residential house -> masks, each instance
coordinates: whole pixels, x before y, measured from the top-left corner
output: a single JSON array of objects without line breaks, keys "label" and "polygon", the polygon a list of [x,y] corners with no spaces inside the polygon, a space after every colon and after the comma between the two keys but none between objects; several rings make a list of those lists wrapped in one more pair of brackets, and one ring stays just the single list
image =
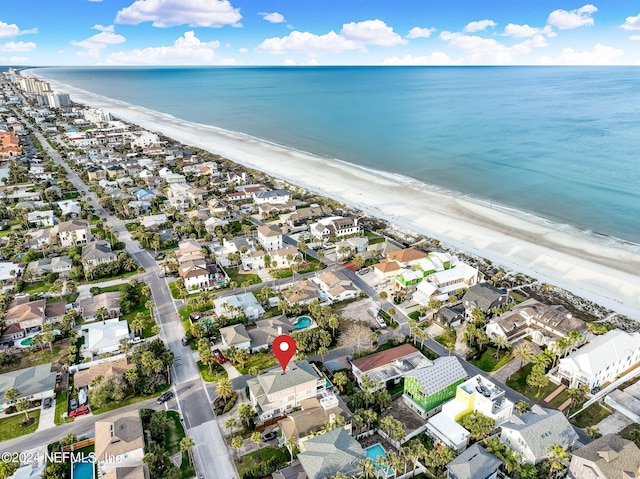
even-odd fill
[{"label": "residential house", "polygon": [[[424,275],[417,287],[413,297],[415,301],[422,305],[426,305],[430,299],[434,298],[444,302],[448,300],[449,296],[461,289],[465,289],[477,284],[479,271],[475,268],[453,257],[454,262],[450,268],[431,273],[421,273]],[[402,272],[396,278],[396,282],[404,285],[408,284],[403,281]]]},{"label": "residential house", "polygon": [[310,231],[313,236],[319,240],[322,241],[332,238],[359,234],[361,231],[361,226],[358,225],[358,220],[353,218],[347,218],[339,216],[320,219],[318,223],[310,225]]},{"label": "residential house", "polygon": [[140,218],[140,224],[147,230],[157,231],[161,227],[168,222],[168,218],[166,214],[159,214],[155,215],[144,216]]},{"label": "residential house", "polygon": [[367,457],[361,445],[343,428],[338,428],[326,433],[315,437],[306,441],[304,445],[306,450],[297,456],[308,479],[329,479],[333,477],[339,472],[348,477],[357,476],[361,473],[360,461]]},{"label": "residential house", "polygon": [[404,344],[370,355],[355,360],[351,362],[352,371],[359,385],[362,386],[362,377],[365,375],[371,379],[380,382],[380,388],[390,387],[399,383],[401,378],[409,372],[433,364],[422,353],[410,344]]},{"label": "residential house", "polygon": [[264,309],[256,299],[252,292],[245,293],[220,298],[214,299],[214,309],[218,317],[227,317],[232,318],[244,315],[250,320],[256,320],[264,315],[265,311]]},{"label": "residential house", "polygon": [[572,479],[638,479],[640,475],[640,450],[636,444],[615,434],[607,434],[578,449],[573,451],[568,473],[568,477]]},{"label": "residential house", "polygon": [[446,465],[446,475],[447,479],[497,479],[499,468],[503,462],[492,454],[489,453],[477,443],[467,449]]},{"label": "residential house", "polygon": [[102,167],[94,166],[90,166],[86,169],[87,173],[89,182],[95,183],[101,180],[105,180],[107,177],[107,173]]},{"label": "residential house", "polygon": [[300,452],[305,452],[305,442],[313,437],[324,428],[326,424],[331,424],[340,416],[344,422],[344,430],[351,435],[352,431],[352,421],[353,415],[341,398],[332,393],[327,393],[319,398],[317,397],[307,399],[300,402],[300,410],[289,413],[285,418],[277,423],[282,433],[282,443],[286,442],[290,437],[296,441],[296,445]]},{"label": "residential house", "polygon": [[459,304],[451,306],[449,305],[441,307],[434,315],[434,319],[447,327],[456,327],[463,323],[465,319],[465,313],[464,308],[462,304]]},{"label": "residential house", "polygon": [[274,267],[274,263],[276,268],[287,268],[299,260],[298,248],[292,246],[268,252],[261,250],[252,251],[249,253],[242,256],[241,258],[243,269],[247,270],[251,269],[256,270]]},{"label": "residential house", "polygon": [[89,389],[94,379],[99,377],[108,378],[114,376],[122,376],[130,369],[135,368],[135,363],[128,363],[127,358],[122,358],[115,361],[109,361],[94,365],[89,368],[78,371],[74,374],[74,386],[77,390],[84,389]]},{"label": "residential house", "polygon": [[96,313],[101,308],[106,308],[108,318],[116,318],[120,316],[120,306],[119,302],[122,297],[122,292],[118,291],[113,292],[107,292],[79,300],[78,304],[81,315],[84,320],[88,322],[96,320]]},{"label": "residential house", "polygon": [[497,427],[500,426],[509,420],[513,413],[514,403],[507,398],[504,390],[489,380],[479,375],[477,375],[458,385],[455,398],[446,403],[442,407],[442,413],[457,421],[464,416],[471,413],[478,412],[494,420]]},{"label": "residential house", "polygon": [[134,192],[134,197],[139,201],[150,201],[157,196],[156,193],[148,189],[144,188]]},{"label": "residential house", "polygon": [[277,226],[266,225],[260,226],[257,230],[257,239],[258,243],[262,245],[265,251],[270,252],[270,251],[279,250],[283,248],[282,230]]},{"label": "residential house", "polygon": [[39,228],[53,227],[55,223],[55,218],[52,210],[41,211],[36,211],[28,212],[27,219],[28,223],[34,225]]},{"label": "residential house", "polygon": [[218,288],[226,284],[227,279],[222,269],[201,255],[195,256],[180,257],[179,263],[178,274],[184,281],[185,289],[190,293],[196,293],[200,291]]},{"label": "residential house", "polygon": [[233,209],[229,203],[223,200],[216,198],[210,198],[207,204],[208,208],[212,215],[224,220],[229,220],[233,218]]},{"label": "residential house", "polygon": [[57,204],[61,211],[61,216],[66,217],[76,217],[80,214],[82,209],[79,203],[73,200],[65,200],[57,202]]},{"label": "residential house", "polygon": [[[13,299],[4,317],[5,326],[11,333],[11,339],[18,339],[32,333],[41,331],[44,324],[55,324],[61,321],[65,311],[65,306],[64,301],[46,304],[46,300],[29,301],[28,297]],[[8,334],[5,329],[4,335]]]},{"label": "residential house", "polygon": [[501,307],[508,303],[509,299],[508,293],[505,289],[497,288],[487,283],[478,283],[467,290],[462,299],[463,304],[465,308],[466,316],[471,318],[471,313],[476,307],[485,315],[490,316],[492,308]]},{"label": "residential house", "polygon": [[220,334],[223,348],[226,349],[232,347],[249,351],[251,348],[251,339],[244,325],[242,324],[237,324],[221,328],[220,329]]},{"label": "residential house", "polygon": [[73,219],[68,221],[62,222],[57,225],[57,235],[59,243],[63,248],[84,244],[90,241],[92,237],[88,221]]},{"label": "residential house", "polygon": [[604,384],[615,380],[619,375],[635,366],[640,360],[640,332],[628,333],[618,329],[610,331],[603,335],[594,337],[591,342],[575,351],[565,358],[560,359],[558,369],[556,373],[561,382],[569,387],[576,387],[580,384],[585,384],[591,389],[600,387]]},{"label": "residential house", "polygon": [[393,278],[401,269],[400,265],[395,261],[390,261],[384,258],[381,262],[373,265],[375,275],[382,279]]},{"label": "residential house", "polygon": [[95,422],[95,458],[98,468],[98,475],[103,476],[115,468],[136,467],[141,465],[144,454],[144,433],[141,419],[137,410],[128,413],[124,413],[111,420],[99,421]]},{"label": "residential house", "polygon": [[119,352],[120,348],[120,339],[129,337],[129,330],[127,320],[108,319],[104,321],[81,325],[81,332],[85,339],[84,343],[80,349],[80,353],[85,357],[94,358]]},{"label": "residential house", "polygon": [[302,401],[316,396],[326,390],[326,379],[314,365],[306,361],[294,361],[290,362],[285,372],[278,366],[267,370],[255,378],[250,379],[246,382],[249,389],[249,398],[256,411],[261,422],[281,416],[299,407]]},{"label": "residential house", "polygon": [[406,404],[423,418],[428,417],[439,411],[441,405],[455,396],[458,385],[469,377],[458,359],[452,355],[435,359],[431,364],[405,373],[403,399]]},{"label": "residential house", "polygon": [[520,415],[513,415],[510,422],[503,424],[501,430],[500,440],[521,456],[524,463],[535,464],[547,458],[549,447],[553,445],[559,445],[564,448],[571,448],[578,439],[578,435],[562,412],[554,409],[543,408],[537,405],[533,405],[530,412]]},{"label": "residential house", "polygon": [[533,299],[529,299],[514,307],[509,311],[493,318],[486,326],[487,335],[491,339],[500,336],[504,337],[512,344],[525,337],[529,336],[535,344],[549,346],[558,340],[567,337],[573,330],[582,333],[586,342],[588,332],[585,322],[574,317],[564,306],[558,305],[550,306]]},{"label": "residential house", "polygon": [[306,280],[294,284],[284,291],[282,293],[283,298],[291,305],[295,304],[306,305],[312,303],[313,301],[320,300],[321,296],[315,283],[310,280]]},{"label": "residential house", "polygon": [[266,204],[283,204],[289,202],[291,194],[288,190],[281,190],[264,191],[260,191],[255,194],[254,198],[254,202],[259,205]]},{"label": "residential house", "polygon": [[296,229],[307,226],[310,223],[315,220],[329,216],[333,211],[327,206],[309,206],[311,207],[301,208],[296,210],[290,216],[289,214],[288,222],[291,228]]},{"label": "residential house", "polygon": [[83,246],[82,251],[82,261],[86,268],[114,262],[118,260],[118,254],[112,250],[109,242],[104,240],[100,240],[91,242]]},{"label": "residential house", "polygon": [[406,268],[418,265],[421,260],[428,258],[428,254],[414,247],[412,247],[394,251],[388,253],[386,257],[388,261],[394,261],[398,263],[402,268]]},{"label": "residential house", "polygon": [[604,402],[633,421],[640,424],[640,383],[637,382],[622,389],[616,389],[605,396]]},{"label": "residential house", "polygon": [[4,395],[9,388],[17,388],[20,393],[20,397],[25,397],[35,401],[47,397],[53,397],[56,383],[56,372],[51,370],[51,363],[44,364],[0,374],[0,411],[11,405]]},{"label": "residential house", "polygon": [[34,281],[40,280],[49,273],[56,273],[65,278],[73,266],[73,262],[69,256],[59,256],[61,257],[47,258],[37,261],[33,261],[28,264],[26,271],[30,272]]},{"label": "residential house", "polygon": [[286,316],[285,314],[280,316],[259,320],[255,322],[255,327],[246,331],[250,339],[251,343],[250,352],[256,352],[268,349],[276,337],[283,334],[289,334],[294,331],[294,327]]},{"label": "residential house", "polygon": [[339,271],[334,271],[332,272],[326,272],[319,275],[311,280],[315,282],[322,293],[322,296],[334,302],[341,301],[354,298],[358,291],[352,284],[351,280],[343,273]]}]

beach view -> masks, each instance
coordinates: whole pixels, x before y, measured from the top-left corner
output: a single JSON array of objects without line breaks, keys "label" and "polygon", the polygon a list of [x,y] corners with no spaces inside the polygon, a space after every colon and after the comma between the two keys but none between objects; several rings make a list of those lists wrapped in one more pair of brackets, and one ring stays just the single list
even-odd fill
[{"label": "beach view", "polygon": [[362,10],[347,2],[259,6],[227,0],[87,1],[74,13],[32,0],[34,8],[0,13],[0,189],[0,308],[0,479],[134,476],[138,479],[309,478],[614,478],[617,470],[640,471],[640,327],[640,245],[637,142],[639,13],[624,3],[536,5],[521,11],[507,4],[484,9],[464,0],[436,7],[405,1],[400,10],[375,0]]}]

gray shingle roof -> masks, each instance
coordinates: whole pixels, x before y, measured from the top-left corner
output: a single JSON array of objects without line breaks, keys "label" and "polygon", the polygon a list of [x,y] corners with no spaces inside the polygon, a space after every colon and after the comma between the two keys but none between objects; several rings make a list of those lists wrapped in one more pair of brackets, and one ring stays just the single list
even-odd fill
[{"label": "gray shingle roof", "polygon": [[440,391],[460,380],[465,379],[468,375],[457,358],[453,356],[448,356],[435,359],[432,365],[427,365],[424,367],[416,369],[405,374],[405,376],[412,376],[416,378],[424,393],[428,396]]},{"label": "gray shingle roof", "polygon": [[631,441],[622,438],[614,434],[608,434],[573,452],[573,455],[594,462],[607,479],[620,479],[624,477],[623,472],[635,473],[640,466],[640,449]]},{"label": "gray shingle roof", "polygon": [[5,393],[9,388],[14,387],[20,391],[20,397],[28,396],[39,393],[49,391],[53,392],[56,382],[56,373],[51,371],[51,364],[45,364],[18,370],[5,373],[0,375],[0,402],[4,402]]},{"label": "gray shingle roof", "polygon": [[463,297],[463,303],[466,307],[468,303],[474,304],[483,311],[489,310],[490,305],[500,297],[506,295],[507,291],[503,289],[497,288],[487,283],[479,283],[469,288]]},{"label": "gray shingle roof", "polygon": [[463,452],[447,465],[447,469],[453,473],[459,479],[483,479],[487,477],[497,469],[502,462],[492,454],[488,453],[476,443]]},{"label": "gray shingle roof", "polygon": [[366,454],[358,442],[354,439],[342,428],[338,428],[310,439],[305,442],[306,451],[297,455],[309,479],[321,479],[330,478],[338,472],[348,475],[347,476],[358,473],[360,469],[358,464],[360,460],[366,458]]}]

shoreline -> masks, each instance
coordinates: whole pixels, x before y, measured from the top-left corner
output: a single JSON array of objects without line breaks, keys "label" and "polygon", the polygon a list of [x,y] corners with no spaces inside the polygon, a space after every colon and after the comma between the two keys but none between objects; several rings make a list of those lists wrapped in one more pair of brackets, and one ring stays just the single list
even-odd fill
[{"label": "shoreline", "polygon": [[[70,93],[74,102],[106,110],[122,120],[162,134],[186,145],[192,145],[219,155],[237,163],[354,207],[369,215],[383,219],[396,226],[440,240],[450,246],[490,260],[511,270],[529,275],[543,282],[555,285],[607,308],[635,319],[640,319],[640,255],[631,251],[638,245],[620,240],[631,249],[605,244],[617,240],[607,236],[596,238],[569,226],[564,230],[544,224],[547,220],[525,213],[519,216],[504,206],[492,204],[432,188],[423,188],[418,180],[391,173],[380,172],[344,162],[316,156],[246,135],[207,125],[198,124],[92,93],[51,80],[47,80],[59,90]],[[32,69],[29,74],[37,76]]]}]

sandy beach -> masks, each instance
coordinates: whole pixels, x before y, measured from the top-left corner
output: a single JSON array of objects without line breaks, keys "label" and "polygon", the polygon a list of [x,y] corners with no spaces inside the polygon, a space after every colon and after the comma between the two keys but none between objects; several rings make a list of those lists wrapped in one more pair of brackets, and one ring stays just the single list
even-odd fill
[{"label": "sandy beach", "polygon": [[609,245],[577,232],[565,231],[459,196],[445,194],[385,173],[366,170],[356,166],[307,154],[244,135],[205,125],[194,124],[167,115],[124,103],[51,81],[56,90],[70,93],[73,101],[109,111],[116,117],[170,137],[184,144],[202,148],[241,164],[353,206],[369,214],[386,220],[403,228],[430,236],[457,248],[491,260],[508,268],[534,277],[542,282],[555,285],[634,319],[640,320],[640,254]]}]

